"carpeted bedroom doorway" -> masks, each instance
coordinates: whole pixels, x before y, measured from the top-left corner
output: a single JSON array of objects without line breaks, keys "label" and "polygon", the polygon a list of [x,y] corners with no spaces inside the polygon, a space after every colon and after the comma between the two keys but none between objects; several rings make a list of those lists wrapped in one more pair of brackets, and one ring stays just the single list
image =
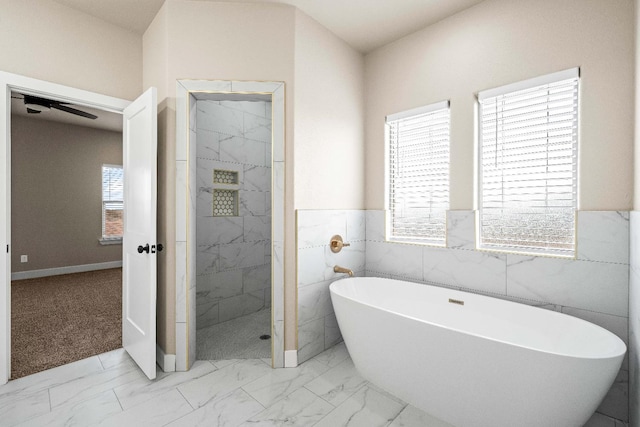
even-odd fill
[{"label": "carpeted bedroom doorway", "polygon": [[122,347],[122,268],[111,269],[31,279],[11,281],[11,379],[15,379],[41,371]]}]

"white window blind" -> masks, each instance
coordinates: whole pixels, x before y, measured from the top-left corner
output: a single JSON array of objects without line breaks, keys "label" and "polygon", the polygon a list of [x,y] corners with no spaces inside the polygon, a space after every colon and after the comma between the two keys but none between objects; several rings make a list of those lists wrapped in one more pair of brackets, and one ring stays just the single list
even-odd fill
[{"label": "white window blind", "polygon": [[577,201],[578,69],[572,69],[525,82],[479,93],[480,109],[480,199],[479,219],[481,248],[564,255],[573,255],[575,251],[575,220]]},{"label": "white window blind", "polygon": [[104,165],[102,167],[102,235],[105,239],[122,237],[123,231],[123,170],[122,166]]},{"label": "white window blind", "polygon": [[387,232],[389,240],[412,241],[439,244],[444,244],[446,240],[446,212],[449,207],[449,162],[450,158],[449,127],[450,123],[449,102],[445,101],[440,103],[392,115],[387,117],[388,169],[388,180],[387,195],[389,215]]}]

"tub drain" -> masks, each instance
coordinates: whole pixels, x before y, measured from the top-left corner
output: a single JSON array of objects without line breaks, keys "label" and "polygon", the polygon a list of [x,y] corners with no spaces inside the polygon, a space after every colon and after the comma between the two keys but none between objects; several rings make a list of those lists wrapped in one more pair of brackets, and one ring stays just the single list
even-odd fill
[{"label": "tub drain", "polygon": [[271,336],[267,334],[263,334],[265,335],[261,335],[259,338],[262,340],[267,340],[271,338]]}]

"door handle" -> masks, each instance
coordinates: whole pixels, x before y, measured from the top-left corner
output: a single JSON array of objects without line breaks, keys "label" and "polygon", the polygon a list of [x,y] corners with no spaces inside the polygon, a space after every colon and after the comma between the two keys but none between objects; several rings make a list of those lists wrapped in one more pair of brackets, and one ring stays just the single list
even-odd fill
[{"label": "door handle", "polygon": [[148,242],[144,247],[140,245],[139,245],[137,249],[138,253],[140,253],[144,252],[149,253],[150,249]]}]

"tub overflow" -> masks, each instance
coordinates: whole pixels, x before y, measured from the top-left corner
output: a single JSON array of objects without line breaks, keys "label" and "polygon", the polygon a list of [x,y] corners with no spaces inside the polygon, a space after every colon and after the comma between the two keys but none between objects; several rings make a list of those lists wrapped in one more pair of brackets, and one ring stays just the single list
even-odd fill
[{"label": "tub overflow", "polygon": [[449,298],[449,303],[457,304],[460,305],[464,305],[464,301],[455,299]]}]

